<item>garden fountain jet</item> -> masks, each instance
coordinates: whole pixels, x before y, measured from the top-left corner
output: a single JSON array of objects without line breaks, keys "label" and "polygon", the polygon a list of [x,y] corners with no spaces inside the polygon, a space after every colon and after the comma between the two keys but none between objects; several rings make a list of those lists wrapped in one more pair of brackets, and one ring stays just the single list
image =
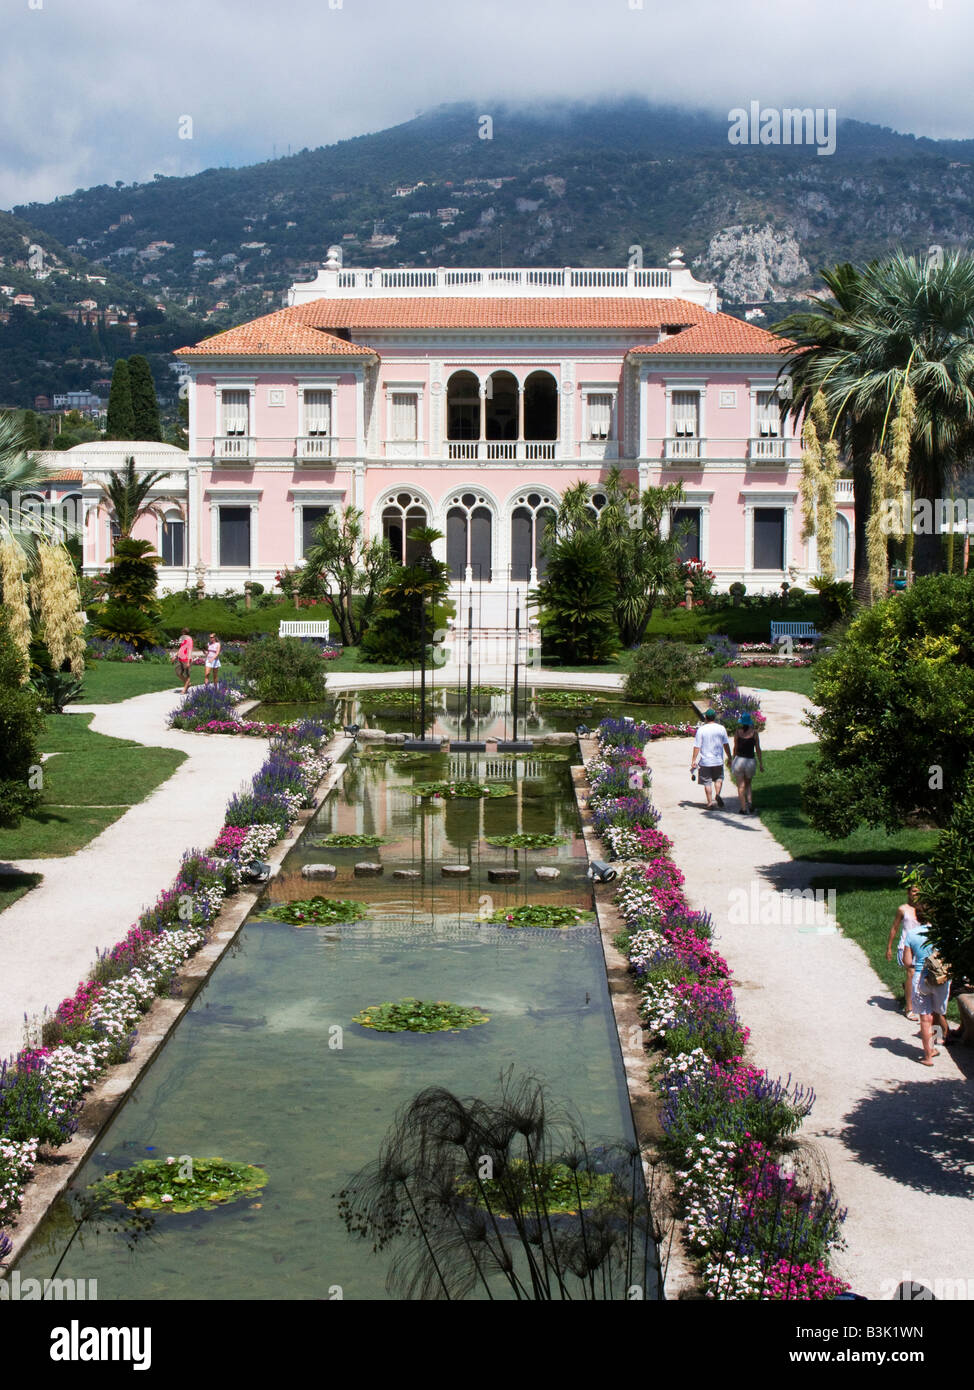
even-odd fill
[{"label": "garden fountain jet", "polygon": [[451,742],[451,751],[480,752],[486,750],[486,742],[478,740],[471,740],[469,736],[473,719],[471,711],[472,705],[472,678],[473,620],[473,590],[471,586],[468,605],[467,642],[466,695],[466,711],[463,723],[468,738]]},{"label": "garden fountain jet", "polygon": [[514,652],[512,697],[513,707],[513,739],[498,741],[497,752],[526,752],[533,751],[533,740],[517,740],[518,720],[519,686],[520,611],[520,591],[516,590],[515,595]]}]

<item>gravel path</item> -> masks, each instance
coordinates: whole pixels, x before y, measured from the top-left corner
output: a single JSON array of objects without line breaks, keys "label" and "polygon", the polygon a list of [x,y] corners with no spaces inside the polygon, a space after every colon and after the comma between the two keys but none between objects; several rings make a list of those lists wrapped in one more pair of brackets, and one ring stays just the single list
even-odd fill
[{"label": "gravel path", "polygon": [[[792,904],[771,924],[772,889],[800,887],[839,872],[839,866],[793,861],[757,817],[741,817],[732,784],[725,783],[725,811],[703,811],[703,794],[689,778],[690,742],[678,738],[650,745],[654,794],[692,905],[712,912],[721,950],[731,966],[741,1018],[750,1029],[754,1060],[773,1075],[789,1076],[816,1090],[816,1104],[801,1133],[822,1148],[841,1202],[850,1210],[844,1230],[848,1248],[835,1259],[836,1269],[869,1299],[888,1298],[901,1280],[950,1281],[937,1296],[974,1296],[974,1090],[974,1055],[966,1048],[943,1049],[933,1068],[921,1067],[918,1025],[909,1022],[856,943],[819,920],[811,921]],[[801,722],[808,699],[792,692],[766,691],[760,697],[769,722],[761,743],[769,750],[811,740]],[[890,923],[877,920],[876,931],[885,940]],[[852,871],[881,875],[881,869],[852,866]],[[755,802],[760,804],[760,773],[755,783]]]},{"label": "gravel path", "polygon": [[237,786],[256,772],[266,754],[266,740],[189,734],[165,728],[166,718],[178,700],[173,690],[139,696],[117,704],[72,706],[72,712],[95,714],[90,726],[96,732],[154,746],[180,749],[189,756],[171,777],[73,856],[6,862],[21,871],[43,873],[43,882],[0,914],[0,1059],[16,1052],[23,1045],[25,1012],[31,1018],[71,994],[92,966],[98,950],[113,946],[175,877],[185,849],[210,845],[221,827],[227,799]]}]

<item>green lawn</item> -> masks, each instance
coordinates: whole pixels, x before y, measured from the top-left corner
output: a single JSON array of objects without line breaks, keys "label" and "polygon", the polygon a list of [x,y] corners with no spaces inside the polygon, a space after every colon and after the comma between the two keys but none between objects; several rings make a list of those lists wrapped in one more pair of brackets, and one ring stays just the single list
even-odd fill
[{"label": "green lawn", "polygon": [[843,840],[831,840],[811,826],[800,805],[801,784],[808,764],[815,754],[816,744],[800,744],[789,749],[764,753],[764,775],[759,770],[754,780],[755,805],[764,823],[793,858],[816,861],[870,864],[899,864],[927,859],[936,842],[936,831],[904,830],[891,836],[881,829],[861,828]]},{"label": "green lawn", "polygon": [[147,747],[129,740],[116,739],[90,731],[91,714],[68,714],[47,717],[40,751],[55,754],[43,763],[44,788],[42,805],[15,828],[0,830],[0,861],[56,857],[74,853],[121,816],[128,807],[139,803],[174,772],[187,756],[176,750]]},{"label": "green lawn", "polygon": [[343,649],[341,657],[323,663],[326,672],[334,671],[342,674],[375,672],[408,671],[412,669],[407,665],[390,665],[366,662],[361,658],[359,647],[348,647]]},{"label": "green lawn", "polygon": [[[874,971],[902,1004],[904,999],[904,969],[897,963],[895,938],[891,962],[886,960],[886,947],[889,931],[897,909],[905,897],[903,888],[889,878],[842,878],[837,876],[831,879],[814,879],[811,883],[812,888],[836,891],[836,916],[843,933],[857,942],[866,954]],[[958,1020],[956,1005],[951,1000],[947,1016]]]},{"label": "green lawn", "polygon": [[[182,686],[173,664],[107,662],[102,660],[92,662],[86,666],[83,692],[77,703],[87,704],[116,703],[134,696],[171,689],[175,696]],[[203,681],[204,667],[191,667],[191,680],[194,685]]]},{"label": "green lawn", "polygon": [[38,874],[24,874],[16,872],[7,874],[0,874],[0,914],[5,909],[40,883],[42,876]]},{"label": "green lawn", "polygon": [[814,667],[784,668],[762,667],[742,668],[738,667],[720,668],[714,667],[703,678],[709,682],[717,682],[726,674],[732,675],[739,687],[773,690],[786,690],[793,691],[812,699]]}]

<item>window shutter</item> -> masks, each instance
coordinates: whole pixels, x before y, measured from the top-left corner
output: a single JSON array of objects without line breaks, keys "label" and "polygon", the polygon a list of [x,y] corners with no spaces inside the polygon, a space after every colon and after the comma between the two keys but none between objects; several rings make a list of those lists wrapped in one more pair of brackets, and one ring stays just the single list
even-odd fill
[{"label": "window shutter", "polygon": [[331,436],[331,392],[327,390],[311,390],[304,393],[305,409],[305,431],[308,436]]},{"label": "window shutter", "polygon": [[697,437],[698,433],[699,405],[699,395],[694,392],[674,392],[672,399],[673,421],[673,431],[675,436]]},{"label": "window shutter", "polygon": [[392,393],[392,437],[394,441],[417,441],[417,396],[411,393]]},{"label": "window shutter", "polygon": [[249,411],[249,391],[243,390],[224,390],[222,393],[224,433],[229,436],[244,436],[248,435]]},{"label": "window shutter", "polygon": [[758,433],[763,437],[778,437],[780,433],[780,416],[777,398],[774,392],[757,392],[757,413]]},{"label": "window shutter", "polygon": [[590,439],[608,439],[611,428],[612,398],[610,394],[593,394],[588,397],[589,429]]}]

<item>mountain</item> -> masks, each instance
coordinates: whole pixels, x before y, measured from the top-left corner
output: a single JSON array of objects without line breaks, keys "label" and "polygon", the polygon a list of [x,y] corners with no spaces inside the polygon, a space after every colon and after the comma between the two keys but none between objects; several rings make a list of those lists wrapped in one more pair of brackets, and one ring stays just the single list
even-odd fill
[{"label": "mountain", "polygon": [[[110,376],[115,359],[140,351],[149,357],[159,387],[167,397],[174,392],[174,379],[168,368],[172,349],[207,331],[207,325],[177,305],[159,310],[157,296],[141,285],[136,285],[110,265],[94,264],[62,244],[48,231],[7,213],[0,213],[0,394],[4,406],[31,407],[36,395],[90,388],[94,381]],[[32,307],[13,303],[16,295],[32,295]]]},{"label": "mountain", "polygon": [[967,244],[974,233],[974,141],[932,141],[853,121],[838,122],[835,154],[819,155],[814,146],[732,145],[727,118],[630,102],[492,108],[489,127],[482,112],[470,105],[440,107],[390,129],[250,167],[213,169],[186,178],[156,177],[151,183],[104,185],[13,210],[24,224],[86,258],[92,268],[167,304],[167,316],[206,314],[209,332],[276,307],[289,282],[313,274],[331,243],[342,244],[346,265],[463,264],[622,265],[637,246],[646,265],[664,264],[677,243],[699,277],[716,280],[730,312],[759,305],[770,323],[817,287],[817,268],[843,260],[866,260],[901,244],[912,250]]}]

